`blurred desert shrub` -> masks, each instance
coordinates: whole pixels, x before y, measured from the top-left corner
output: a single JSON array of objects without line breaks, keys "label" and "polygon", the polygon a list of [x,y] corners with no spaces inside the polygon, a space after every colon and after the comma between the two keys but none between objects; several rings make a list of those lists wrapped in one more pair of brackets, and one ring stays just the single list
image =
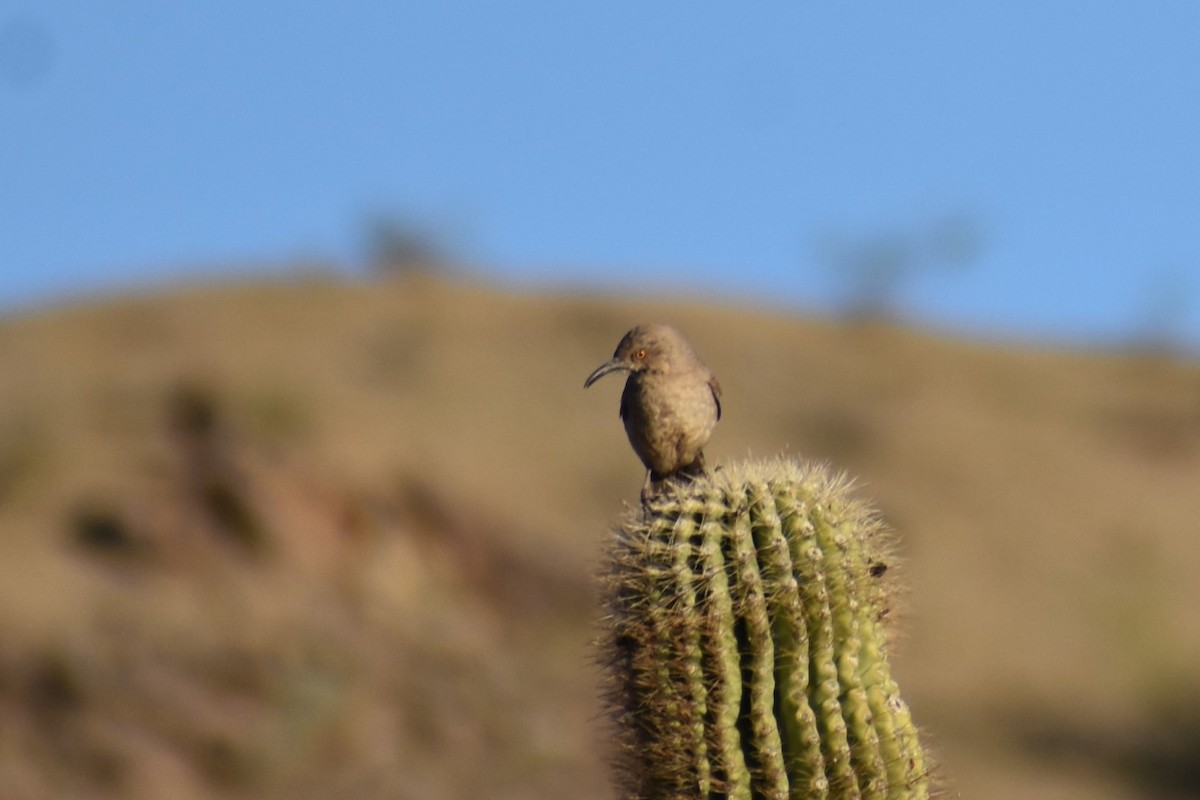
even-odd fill
[{"label": "blurred desert shrub", "polygon": [[422,223],[396,214],[374,214],[367,219],[364,226],[364,246],[368,269],[372,274],[383,277],[400,277],[413,273],[435,273],[447,270],[452,262],[450,244],[446,235],[437,231],[431,223]]},{"label": "blurred desert shrub", "polygon": [[908,231],[888,230],[865,234],[848,235],[841,232],[830,232],[822,238],[817,250],[817,257],[827,268],[840,288],[842,312],[852,320],[866,321],[892,318],[899,310],[901,295],[920,275],[932,275],[940,278],[966,267],[978,258],[985,242],[979,223],[970,215],[958,213],[944,216],[927,226]]}]

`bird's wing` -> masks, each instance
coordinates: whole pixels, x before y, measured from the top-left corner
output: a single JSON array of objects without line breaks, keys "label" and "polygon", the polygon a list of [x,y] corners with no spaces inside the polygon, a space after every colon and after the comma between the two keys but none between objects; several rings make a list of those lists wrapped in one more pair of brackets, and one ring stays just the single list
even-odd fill
[{"label": "bird's wing", "polygon": [[710,377],[708,384],[709,387],[716,405],[717,419],[720,420],[722,411],[720,398],[721,390],[719,383],[715,377]]}]

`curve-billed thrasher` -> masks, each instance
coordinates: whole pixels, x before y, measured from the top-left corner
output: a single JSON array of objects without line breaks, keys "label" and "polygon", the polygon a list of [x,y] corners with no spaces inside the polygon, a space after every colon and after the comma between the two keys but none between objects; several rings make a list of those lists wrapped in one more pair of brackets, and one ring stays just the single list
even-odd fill
[{"label": "curve-billed thrasher", "polygon": [[644,501],[650,492],[658,490],[666,479],[675,475],[698,475],[704,472],[703,448],[708,441],[721,415],[719,383],[679,331],[663,323],[636,326],[626,334],[617,347],[612,358],[589,375],[584,384],[585,389],[605,375],[617,371],[629,372],[621,398],[620,415],[632,447],[649,472],[642,493]]}]

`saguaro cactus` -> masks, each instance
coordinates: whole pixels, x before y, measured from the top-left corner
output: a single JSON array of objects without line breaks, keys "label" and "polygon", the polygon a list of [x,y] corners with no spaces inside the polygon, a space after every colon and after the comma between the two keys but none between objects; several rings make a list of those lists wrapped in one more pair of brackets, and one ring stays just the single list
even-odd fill
[{"label": "saguaro cactus", "polygon": [[601,651],[609,676],[608,698],[618,738],[618,783],[625,798],[928,798],[927,767],[911,717],[890,675],[882,626],[889,609],[888,541],[876,515],[849,494],[848,482],[822,468],[780,460],[733,466],[666,491],[615,530],[606,558],[607,613]]}]

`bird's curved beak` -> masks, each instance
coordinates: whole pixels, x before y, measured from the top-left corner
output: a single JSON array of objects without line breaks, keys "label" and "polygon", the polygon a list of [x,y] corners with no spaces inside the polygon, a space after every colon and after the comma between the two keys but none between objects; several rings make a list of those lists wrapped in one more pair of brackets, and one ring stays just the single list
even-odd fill
[{"label": "bird's curved beak", "polygon": [[600,366],[588,376],[584,384],[585,389],[607,374],[617,371],[628,370],[628,366],[624,361],[614,357]]}]

